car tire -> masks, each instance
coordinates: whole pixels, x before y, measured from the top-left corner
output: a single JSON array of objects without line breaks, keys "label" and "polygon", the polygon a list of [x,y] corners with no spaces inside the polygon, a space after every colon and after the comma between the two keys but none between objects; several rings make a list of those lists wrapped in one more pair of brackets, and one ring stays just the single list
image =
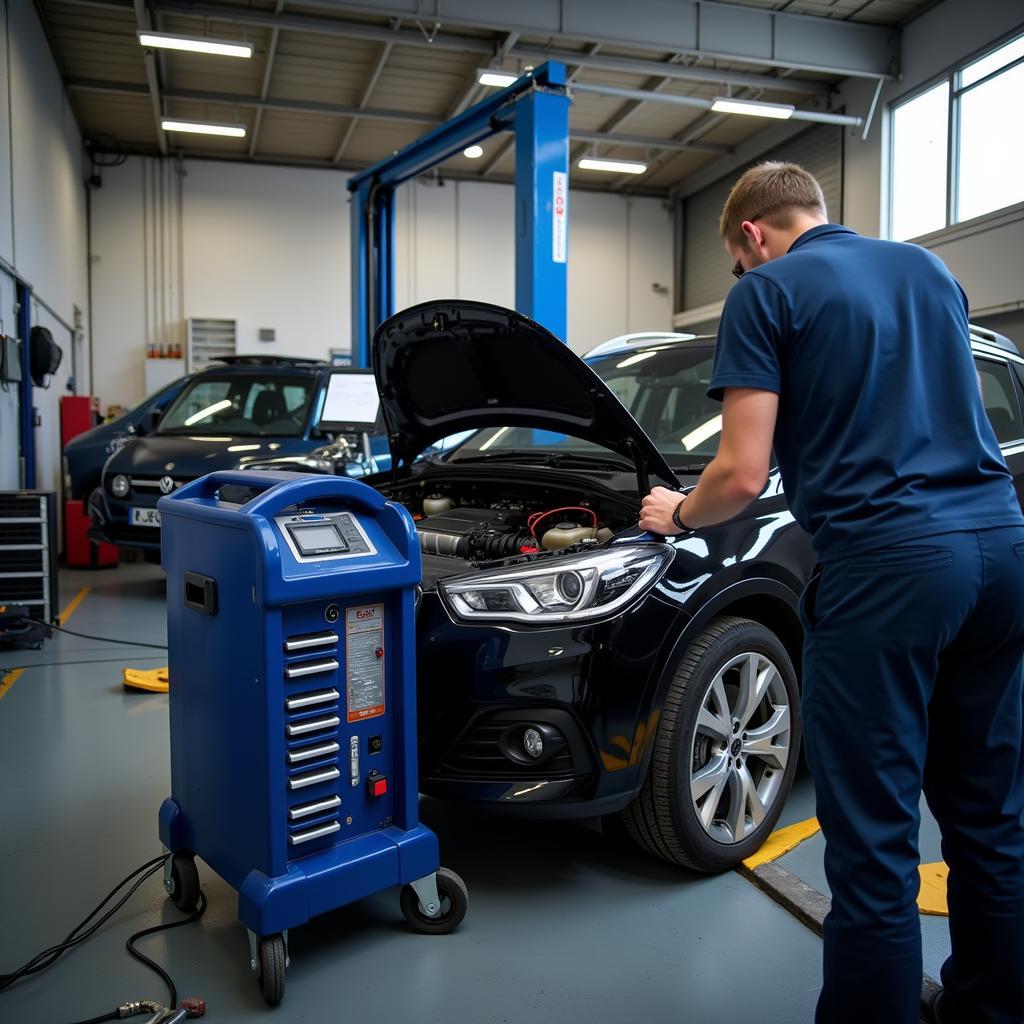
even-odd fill
[{"label": "car tire", "polygon": [[[752,620],[730,616],[715,619],[693,640],[670,680],[661,712],[648,772],[641,791],[621,815],[629,836],[646,851],[682,867],[709,873],[730,869],[754,853],[772,832],[789,793],[798,762],[801,726],[797,677],[786,648],[770,630]],[[754,680],[753,699],[744,703],[744,680]],[[728,702],[728,715],[723,714],[722,699]],[[763,698],[756,697],[764,681]]]}]

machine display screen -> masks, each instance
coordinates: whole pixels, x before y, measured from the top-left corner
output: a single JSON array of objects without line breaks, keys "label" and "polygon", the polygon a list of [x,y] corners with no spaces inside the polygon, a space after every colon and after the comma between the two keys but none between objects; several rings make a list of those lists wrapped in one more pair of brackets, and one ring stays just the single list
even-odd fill
[{"label": "machine display screen", "polygon": [[349,550],[349,546],[332,524],[318,525],[289,526],[290,531],[303,556],[331,553],[344,552]]}]

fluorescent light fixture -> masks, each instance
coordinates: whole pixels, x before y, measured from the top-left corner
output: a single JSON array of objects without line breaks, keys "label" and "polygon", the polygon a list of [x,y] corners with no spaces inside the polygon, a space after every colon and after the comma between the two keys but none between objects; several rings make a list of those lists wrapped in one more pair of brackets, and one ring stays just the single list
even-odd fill
[{"label": "fluorescent light fixture", "polygon": [[579,159],[577,165],[579,169],[631,174],[641,174],[647,171],[647,164],[639,162],[623,161],[599,158],[588,157]]},{"label": "fluorescent light fixture", "polygon": [[501,88],[507,87],[517,81],[520,76],[514,73],[481,69],[478,72],[478,83],[485,86]]},{"label": "fluorescent light fixture", "polygon": [[240,43],[229,40],[182,36],[166,33],[138,31],[137,36],[140,44],[144,46],[244,58],[252,58],[254,46],[249,43]]},{"label": "fluorescent light fixture", "polygon": [[484,150],[480,145],[471,145],[462,152],[464,156],[470,159],[477,159],[483,156]]},{"label": "fluorescent light fixture", "polygon": [[224,399],[205,408],[195,413],[186,419],[184,423],[185,426],[191,426],[231,406],[231,400]]},{"label": "fluorescent light fixture", "polygon": [[710,438],[721,432],[723,423],[722,415],[720,413],[682,438],[681,442],[686,451],[691,451]]},{"label": "fluorescent light fixture", "polygon": [[765,117],[779,119],[788,119],[792,117],[795,109],[793,105],[768,103],[727,98],[716,98],[713,103],[711,109],[716,112]]},{"label": "fluorescent light fixture", "polygon": [[657,354],[656,350],[655,351],[643,352],[630,356],[616,364],[616,368],[624,368],[648,359]]},{"label": "fluorescent light fixture", "polygon": [[160,126],[166,131],[190,133],[238,138],[244,138],[246,134],[246,126],[238,123],[232,124],[182,121],[169,119],[163,119]]}]

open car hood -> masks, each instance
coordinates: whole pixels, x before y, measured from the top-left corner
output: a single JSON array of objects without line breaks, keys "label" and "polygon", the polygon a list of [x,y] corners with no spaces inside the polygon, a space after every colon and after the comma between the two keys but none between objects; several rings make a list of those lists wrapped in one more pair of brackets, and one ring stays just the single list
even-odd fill
[{"label": "open car hood", "polygon": [[546,329],[521,314],[487,303],[456,300],[439,300],[420,304],[394,315],[379,327],[373,339],[373,364],[393,458],[407,465],[426,447],[442,437],[469,429],[500,426],[526,426],[556,431],[589,441],[624,456],[635,464],[640,491],[645,494],[652,476],[676,488],[678,481],[661,453],[617,398],[591,368]]}]

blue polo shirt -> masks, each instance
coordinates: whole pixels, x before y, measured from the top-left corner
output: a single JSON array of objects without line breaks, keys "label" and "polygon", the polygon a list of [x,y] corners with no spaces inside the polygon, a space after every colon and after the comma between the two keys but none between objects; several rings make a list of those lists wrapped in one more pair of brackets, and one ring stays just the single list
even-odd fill
[{"label": "blue polo shirt", "polygon": [[842,558],[886,545],[945,532],[1024,524],[1011,478],[984,410],[969,341],[966,296],[940,259],[918,246],[863,237],[841,225],[825,224],[801,234],[786,255],[746,273],[730,291],[721,319],[709,395],[719,400],[728,387],[764,389],[780,394],[774,449],[790,507],[798,523],[811,534],[820,562]]}]

